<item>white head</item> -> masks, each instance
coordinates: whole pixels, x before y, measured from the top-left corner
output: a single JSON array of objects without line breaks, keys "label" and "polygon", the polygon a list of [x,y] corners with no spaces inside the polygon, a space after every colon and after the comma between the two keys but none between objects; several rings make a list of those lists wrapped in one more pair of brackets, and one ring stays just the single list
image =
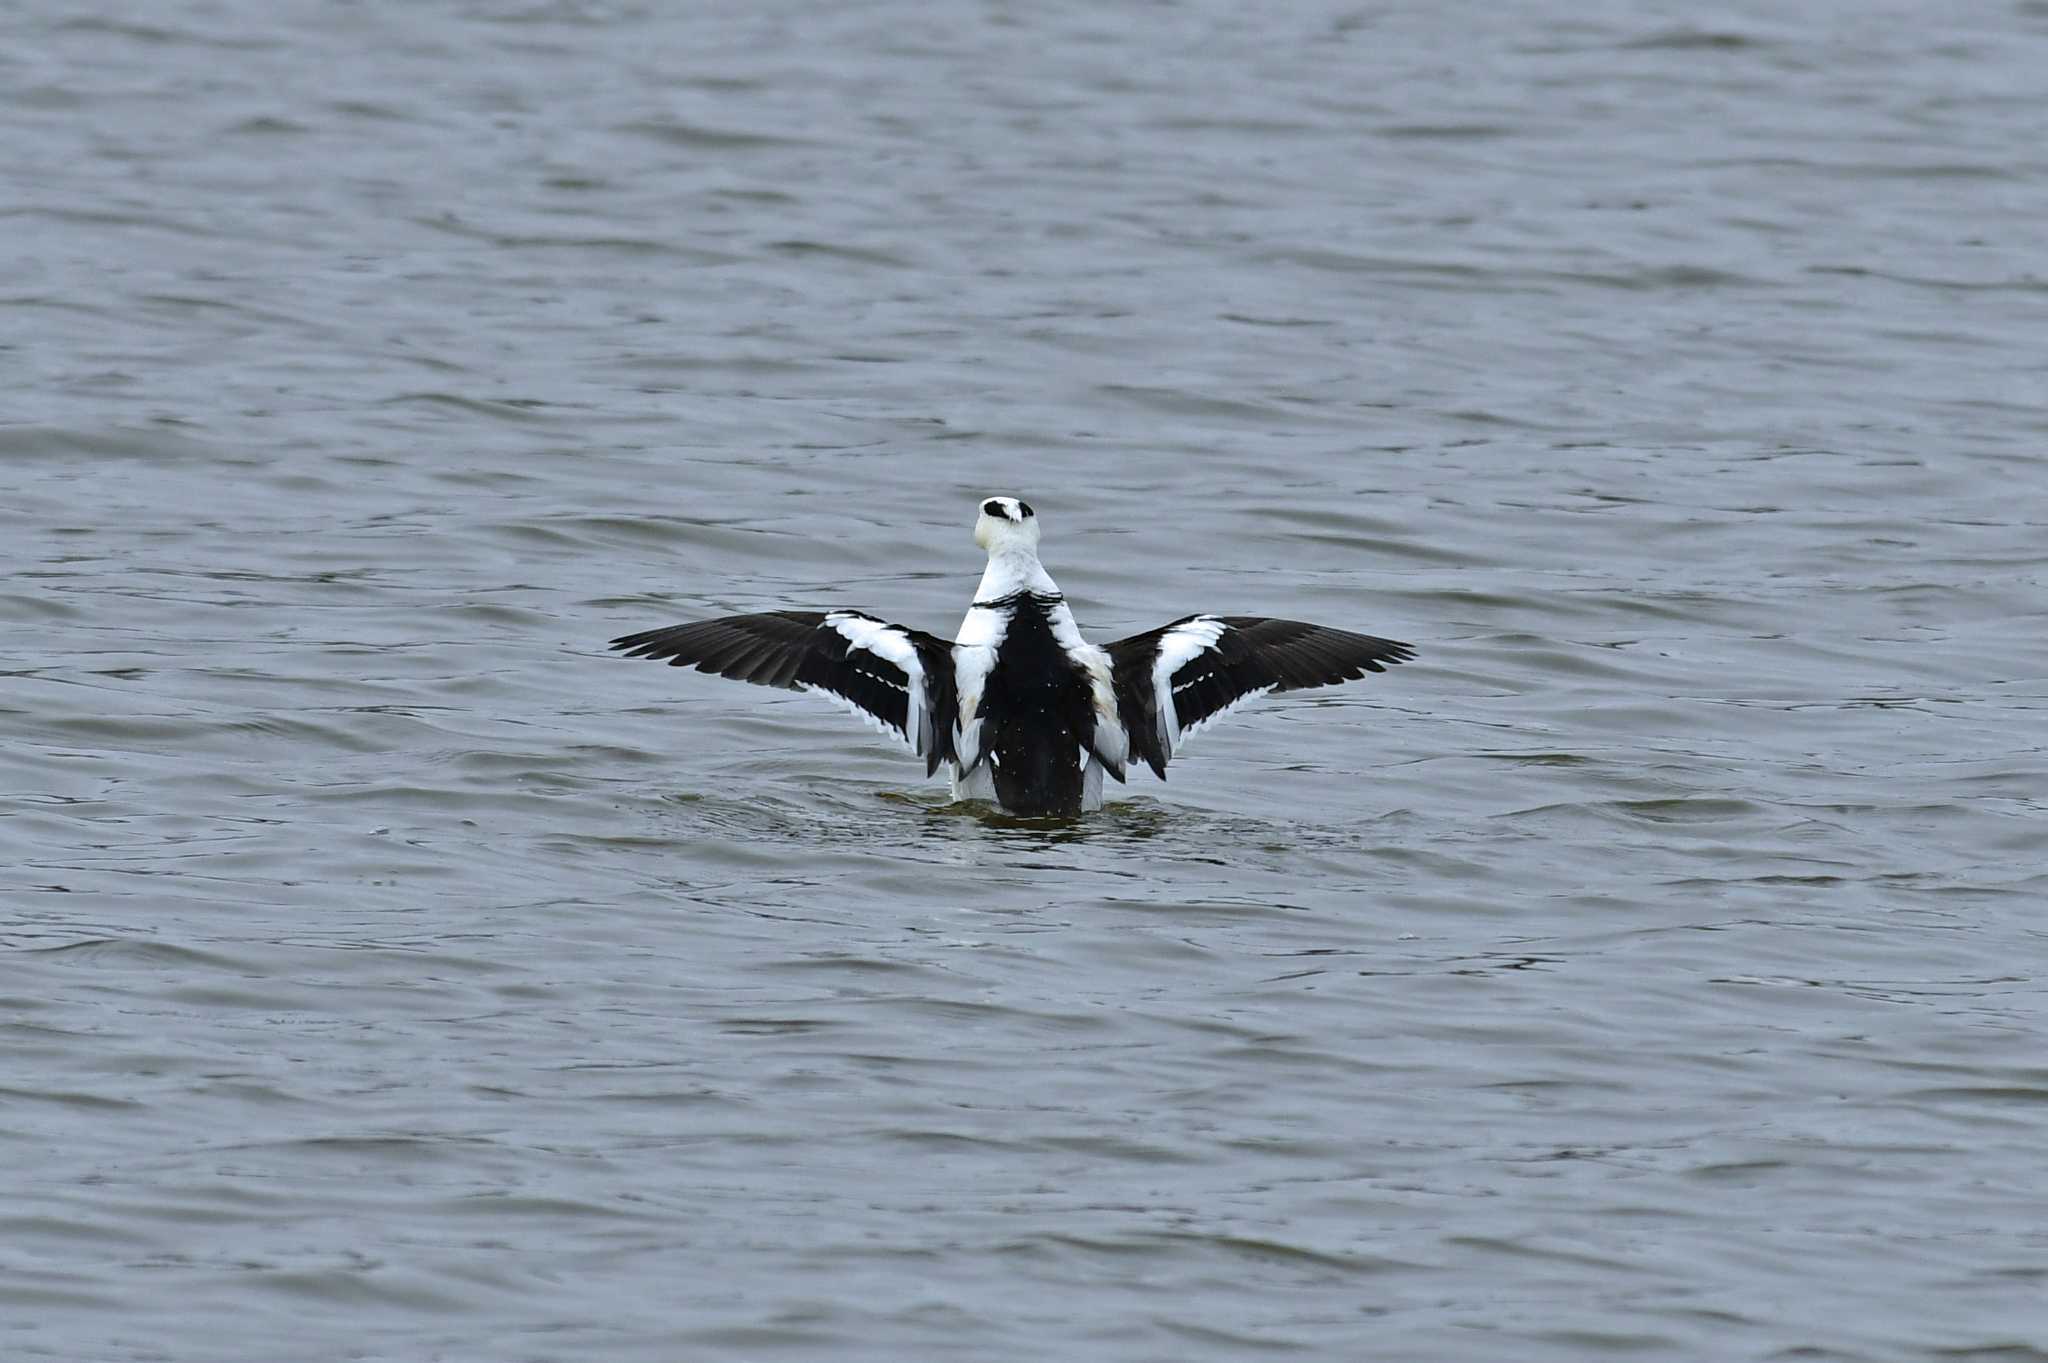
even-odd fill
[{"label": "white head", "polygon": [[983,499],[975,528],[975,542],[992,556],[1007,552],[1024,552],[1034,556],[1040,536],[1039,524],[1030,505],[1014,497],[997,496]]}]

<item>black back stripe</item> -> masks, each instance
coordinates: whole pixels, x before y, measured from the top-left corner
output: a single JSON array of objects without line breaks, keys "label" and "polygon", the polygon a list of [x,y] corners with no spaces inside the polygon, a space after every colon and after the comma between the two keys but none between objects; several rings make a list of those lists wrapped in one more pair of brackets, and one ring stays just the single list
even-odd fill
[{"label": "black back stripe", "polygon": [[1018,592],[1002,600],[1010,612],[991,668],[984,681],[978,715],[982,723],[980,743],[1000,805],[1015,813],[1069,815],[1081,812],[1085,770],[1095,725],[1091,687],[1084,671],[1056,640],[1048,615],[1058,598]]}]

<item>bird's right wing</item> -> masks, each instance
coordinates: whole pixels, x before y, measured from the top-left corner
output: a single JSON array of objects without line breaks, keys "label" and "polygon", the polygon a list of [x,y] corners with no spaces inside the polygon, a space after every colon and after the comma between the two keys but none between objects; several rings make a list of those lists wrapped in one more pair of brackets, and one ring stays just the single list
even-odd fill
[{"label": "bird's right wing", "polygon": [[928,776],[954,757],[955,698],[951,644],[927,633],[891,624],[856,611],[782,611],[726,617],[629,634],[610,643],[630,657],[648,658],[761,685],[824,693],[904,742],[926,760]]},{"label": "bird's right wing", "polygon": [[1133,756],[1143,758],[1161,779],[1181,740],[1246,700],[1269,692],[1305,689],[1357,679],[1414,657],[1414,650],[1405,643],[1292,620],[1196,615],[1108,645],[1118,706]]}]

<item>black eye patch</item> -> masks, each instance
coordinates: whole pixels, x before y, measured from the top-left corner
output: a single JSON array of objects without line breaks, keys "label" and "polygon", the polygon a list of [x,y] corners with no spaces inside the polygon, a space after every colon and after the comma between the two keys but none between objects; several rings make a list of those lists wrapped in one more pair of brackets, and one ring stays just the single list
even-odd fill
[{"label": "black eye patch", "polygon": [[1035,514],[1029,504],[1020,501],[1018,504],[1022,517],[1029,518]]},{"label": "black eye patch", "polygon": [[991,500],[984,503],[981,509],[984,514],[991,516],[1008,519],[1010,513],[996,500]]}]

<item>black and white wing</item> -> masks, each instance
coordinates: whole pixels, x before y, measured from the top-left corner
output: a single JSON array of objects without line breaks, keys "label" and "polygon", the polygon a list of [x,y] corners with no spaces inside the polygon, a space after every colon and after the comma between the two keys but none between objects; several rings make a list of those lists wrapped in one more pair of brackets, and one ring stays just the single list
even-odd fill
[{"label": "black and white wing", "polygon": [[926,760],[928,776],[953,757],[954,675],[951,644],[926,633],[891,624],[853,610],[824,612],[780,611],[727,617],[630,634],[610,643],[630,657],[655,659],[738,680],[787,689],[822,692],[854,710],[903,741]]},{"label": "black and white wing", "polygon": [[1271,692],[1297,690],[1354,680],[1414,657],[1414,650],[1405,643],[1296,621],[1255,617],[1196,615],[1108,645],[1119,712],[1128,733],[1132,755],[1142,758],[1161,779],[1180,741],[1245,700]]}]

